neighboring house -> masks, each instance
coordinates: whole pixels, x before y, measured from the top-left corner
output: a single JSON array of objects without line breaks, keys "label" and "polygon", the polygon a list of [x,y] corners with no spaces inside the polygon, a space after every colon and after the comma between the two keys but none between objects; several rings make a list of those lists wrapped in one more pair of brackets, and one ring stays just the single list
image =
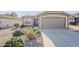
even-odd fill
[{"label": "neighboring house", "polygon": [[9,27],[13,27],[14,25],[14,24],[18,23],[19,25],[19,21],[20,22],[18,17],[14,17],[10,16],[0,15],[0,27],[2,28]]},{"label": "neighboring house", "polygon": [[74,22],[79,25],[79,13],[73,15],[74,17]]},{"label": "neighboring house", "polygon": [[27,26],[33,26],[37,24],[37,20],[36,16],[23,16],[22,19],[22,25]]},{"label": "neighboring house", "polygon": [[38,15],[39,23],[39,27],[45,29],[57,29],[58,28],[59,29],[64,28],[68,28],[69,22],[68,24],[69,20],[73,20],[74,19],[70,14],[66,13],[63,11],[45,11],[47,12],[43,12]]}]

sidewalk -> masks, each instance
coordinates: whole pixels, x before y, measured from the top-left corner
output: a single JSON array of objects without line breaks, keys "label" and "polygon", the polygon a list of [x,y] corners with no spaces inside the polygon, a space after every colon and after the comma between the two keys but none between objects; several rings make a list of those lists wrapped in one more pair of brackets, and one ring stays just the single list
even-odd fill
[{"label": "sidewalk", "polygon": [[79,25],[69,25],[69,28],[73,30],[79,31]]}]

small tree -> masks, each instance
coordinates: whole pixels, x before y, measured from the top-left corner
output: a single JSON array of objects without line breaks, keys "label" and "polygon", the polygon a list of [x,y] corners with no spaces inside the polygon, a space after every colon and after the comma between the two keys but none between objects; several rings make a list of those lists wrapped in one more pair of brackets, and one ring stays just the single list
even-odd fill
[{"label": "small tree", "polygon": [[4,15],[9,16],[17,17],[17,14],[13,12],[11,13],[7,13]]},{"label": "small tree", "polygon": [[17,17],[17,14],[13,12],[9,15],[12,16]]}]

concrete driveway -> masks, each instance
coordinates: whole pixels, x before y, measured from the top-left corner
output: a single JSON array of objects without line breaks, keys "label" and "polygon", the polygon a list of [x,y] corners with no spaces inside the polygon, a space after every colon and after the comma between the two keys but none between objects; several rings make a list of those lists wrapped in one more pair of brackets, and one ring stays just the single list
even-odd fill
[{"label": "concrete driveway", "polygon": [[[50,42],[48,43],[47,44],[51,46],[62,47],[79,47],[79,33],[71,31],[72,30],[62,29],[42,29],[43,40],[48,40]],[[44,43],[46,44],[46,42]]]}]

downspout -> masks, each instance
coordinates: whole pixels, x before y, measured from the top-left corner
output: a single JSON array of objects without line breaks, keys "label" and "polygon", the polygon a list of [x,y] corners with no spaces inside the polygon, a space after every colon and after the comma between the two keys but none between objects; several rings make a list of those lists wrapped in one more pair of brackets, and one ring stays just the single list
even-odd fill
[{"label": "downspout", "polygon": [[76,18],[74,16],[74,22],[76,25]]},{"label": "downspout", "polygon": [[68,24],[69,26],[68,22],[68,18],[66,16],[66,29],[68,29]]},{"label": "downspout", "polygon": [[39,17],[39,28],[41,28],[41,17]]}]

